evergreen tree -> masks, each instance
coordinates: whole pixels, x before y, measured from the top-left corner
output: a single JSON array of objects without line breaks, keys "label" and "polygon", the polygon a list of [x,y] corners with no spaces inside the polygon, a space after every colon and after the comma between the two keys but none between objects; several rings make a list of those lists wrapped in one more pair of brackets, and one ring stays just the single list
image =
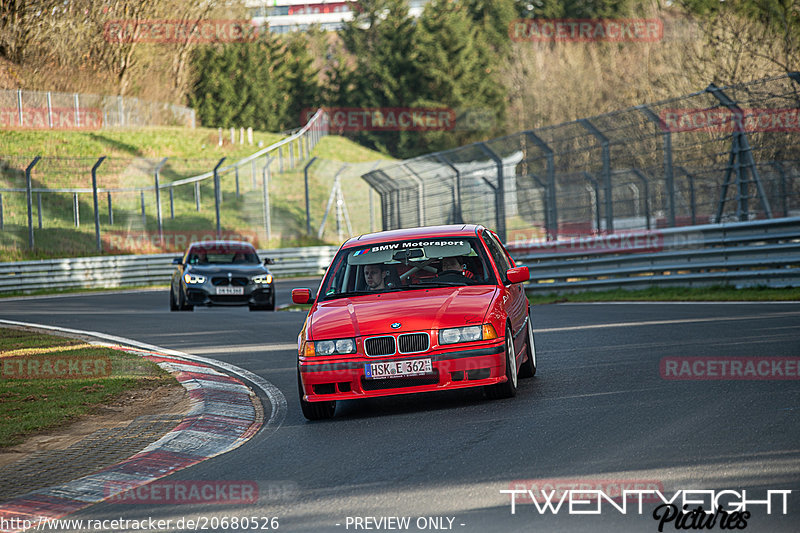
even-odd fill
[{"label": "evergreen tree", "polygon": [[[440,107],[453,110],[459,118],[452,130],[424,132],[406,132],[402,137],[401,147],[404,153],[415,155],[450,148],[490,136],[495,124],[502,120],[505,112],[505,96],[504,91],[496,78],[498,58],[489,43],[492,36],[486,33],[483,25],[475,24],[475,12],[470,10],[469,5],[443,0],[432,0],[426,6],[418,22],[415,41],[419,54],[420,83],[415,107]],[[467,122],[470,116],[479,118],[471,123]],[[488,125],[486,119],[492,119]]]},{"label": "evergreen tree", "polygon": [[[408,7],[404,0],[366,0],[359,3],[361,10],[352,21],[346,23],[340,34],[345,48],[352,56],[352,63],[341,64],[335,74],[340,86],[339,96],[334,102],[336,106],[363,108],[391,108],[408,107],[416,100],[419,72],[417,64],[417,51],[414,43],[415,23],[408,13]],[[367,131],[355,134],[357,141],[385,152],[396,154],[399,143],[399,132],[383,132]]]}]

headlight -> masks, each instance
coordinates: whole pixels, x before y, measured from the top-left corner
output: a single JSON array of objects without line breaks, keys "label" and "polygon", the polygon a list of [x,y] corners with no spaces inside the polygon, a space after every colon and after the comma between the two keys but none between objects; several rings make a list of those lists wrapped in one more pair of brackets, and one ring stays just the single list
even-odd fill
[{"label": "headlight", "polygon": [[190,273],[186,273],[184,276],[184,281],[188,284],[197,284],[204,283],[206,278],[204,276]]},{"label": "headlight", "polygon": [[314,351],[316,355],[324,355],[322,356],[337,354],[345,354],[354,353],[356,352],[354,339],[350,338],[345,339],[330,340],[316,341],[314,343]]},{"label": "headlight", "polygon": [[482,324],[484,325],[469,326],[456,328],[452,328],[439,330],[439,344],[450,344],[479,341],[480,340],[487,340],[497,338],[496,332],[491,324]]},{"label": "headlight", "polygon": [[253,283],[258,284],[268,284],[272,283],[274,277],[270,274],[265,274],[263,275],[259,275],[252,278]]}]

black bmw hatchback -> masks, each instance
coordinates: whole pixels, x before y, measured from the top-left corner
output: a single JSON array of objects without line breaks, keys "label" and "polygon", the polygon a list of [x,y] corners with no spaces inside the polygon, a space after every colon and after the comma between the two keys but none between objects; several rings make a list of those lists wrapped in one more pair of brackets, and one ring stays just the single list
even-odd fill
[{"label": "black bmw hatchback", "polygon": [[182,256],[173,260],[176,268],[172,276],[170,292],[170,311],[192,311],[195,305],[217,306],[248,305],[251,310],[275,310],[275,293],[272,275],[266,266],[272,262],[268,258],[261,262],[254,247],[250,243],[237,241],[206,241],[191,243]]}]

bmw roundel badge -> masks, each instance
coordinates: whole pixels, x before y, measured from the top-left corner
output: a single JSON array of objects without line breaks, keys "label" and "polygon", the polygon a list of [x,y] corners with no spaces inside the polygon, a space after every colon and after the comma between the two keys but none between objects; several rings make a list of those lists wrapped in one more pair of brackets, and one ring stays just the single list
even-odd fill
[{"label": "bmw roundel badge", "polygon": [[393,323],[391,325],[392,330],[393,329],[397,329],[401,327],[401,323],[397,322]]}]

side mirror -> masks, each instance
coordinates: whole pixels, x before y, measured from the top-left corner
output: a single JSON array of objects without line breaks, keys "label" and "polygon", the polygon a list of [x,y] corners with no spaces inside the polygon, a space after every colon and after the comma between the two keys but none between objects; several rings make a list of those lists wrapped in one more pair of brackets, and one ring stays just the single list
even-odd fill
[{"label": "side mirror", "polygon": [[173,259],[172,262],[173,265],[178,265],[182,264],[182,257],[178,257]]},{"label": "side mirror", "polygon": [[308,288],[296,288],[292,290],[292,302],[296,304],[310,304],[314,303],[314,299],[311,294],[311,290]]},{"label": "side mirror", "polygon": [[271,265],[275,263],[275,260],[271,258],[265,257],[263,261],[263,264],[266,265]]},{"label": "side mirror", "polygon": [[507,279],[512,283],[520,283],[528,281],[530,278],[529,270],[527,266],[520,266],[522,267],[517,267],[507,270],[506,275]]}]

